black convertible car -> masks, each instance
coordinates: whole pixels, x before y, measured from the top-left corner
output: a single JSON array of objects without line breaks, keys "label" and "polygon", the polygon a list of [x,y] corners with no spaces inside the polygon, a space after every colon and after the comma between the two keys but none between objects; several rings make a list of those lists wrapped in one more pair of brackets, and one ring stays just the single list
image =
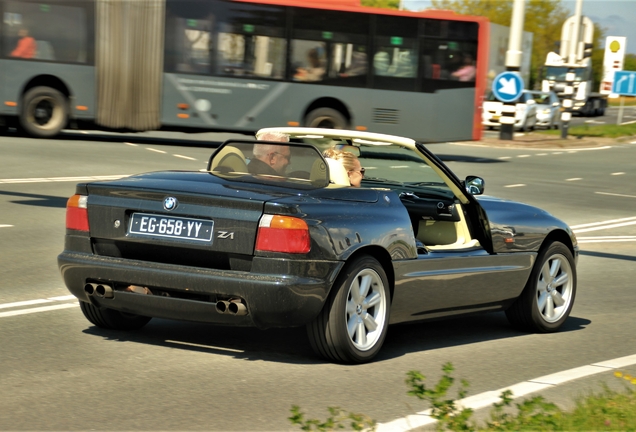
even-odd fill
[{"label": "black convertible car", "polygon": [[[227,140],[211,155],[207,170],[153,172],[110,181],[79,184],[67,205],[65,248],[58,258],[60,271],[70,292],[80,300],[81,309],[88,320],[98,327],[125,330],[139,329],[153,317],[259,328],[305,326],[315,352],[335,362],[360,363],[371,360],[381,349],[389,324],[484,311],[504,310],[512,325],[529,331],[554,332],[565,322],[572,308],[576,291],[577,240],[568,225],[542,210],[520,203],[483,196],[484,180],[473,175],[461,181],[422,144],[406,138],[354,131],[299,128],[273,128],[259,131],[285,133],[291,142],[243,140]],[[364,170],[360,187],[352,187],[343,163],[322,157],[326,148],[353,153]],[[255,170],[264,148],[277,171]]]}]

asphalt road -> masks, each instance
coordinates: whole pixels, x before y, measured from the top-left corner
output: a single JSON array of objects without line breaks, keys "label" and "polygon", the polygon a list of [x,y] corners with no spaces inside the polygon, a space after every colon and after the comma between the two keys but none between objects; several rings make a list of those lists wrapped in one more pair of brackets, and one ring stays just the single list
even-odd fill
[{"label": "asphalt road", "polygon": [[[427,408],[424,403],[406,394],[405,375],[408,370],[420,370],[434,385],[445,362],[453,362],[457,376],[469,380],[469,395],[476,395],[554,373],[636,353],[634,317],[636,262],[636,144],[623,144],[604,148],[568,150],[556,149],[491,148],[460,144],[433,145],[432,149],[462,177],[472,173],[485,177],[487,194],[538,205],[573,225],[581,244],[578,292],[573,313],[561,332],[547,335],[524,334],[510,329],[503,313],[391,327],[384,347],[376,362],[355,367],[329,364],[314,357],[303,329],[259,330],[154,320],[140,332],[124,333],[101,330],[87,322],[63,285],[55,261],[63,246],[65,203],[79,180],[165,169],[203,169],[211,152],[210,143],[226,137],[213,134],[189,137],[180,135],[150,134],[135,136],[70,134],[56,140],[39,140],[9,136],[0,139],[0,308],[0,430],[294,430],[287,419],[292,404],[298,405],[311,417],[326,418],[328,405],[366,414],[383,424]],[[599,389],[600,378],[612,380],[610,371],[592,378],[574,381],[546,392],[550,398],[563,403],[584,390]]]}]

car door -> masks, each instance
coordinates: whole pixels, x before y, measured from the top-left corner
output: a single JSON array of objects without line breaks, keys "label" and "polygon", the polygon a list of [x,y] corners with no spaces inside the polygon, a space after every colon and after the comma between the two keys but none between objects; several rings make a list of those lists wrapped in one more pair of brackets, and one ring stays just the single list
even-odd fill
[{"label": "car door", "polygon": [[455,195],[456,204],[472,240],[440,248],[424,246],[415,260],[394,261],[395,281],[395,290],[392,306],[392,322],[408,321],[482,310],[497,309],[503,304],[519,295],[531,269],[534,258],[532,254],[515,253],[507,254],[494,254],[488,219],[485,211],[448,167],[422,145],[418,143],[417,148],[430,162]]}]

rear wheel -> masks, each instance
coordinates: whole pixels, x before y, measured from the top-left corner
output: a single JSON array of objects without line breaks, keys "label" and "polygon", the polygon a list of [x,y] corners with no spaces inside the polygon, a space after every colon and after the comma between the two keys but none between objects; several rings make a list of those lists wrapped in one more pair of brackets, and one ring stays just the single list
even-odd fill
[{"label": "rear wheel", "polygon": [[145,326],[152,318],[121,312],[116,310],[104,308],[100,308],[90,303],[80,301],[80,307],[85,317],[92,323],[97,326],[105,329],[122,330],[136,330]]},{"label": "rear wheel", "polygon": [[317,354],[331,361],[347,363],[362,363],[370,361],[379,351],[386,337],[390,313],[390,298],[388,280],[382,267],[377,260],[368,256],[362,256],[349,263],[343,270],[333,287],[330,295],[321,312],[313,322],[307,325],[307,331],[312,347]]},{"label": "rear wheel", "polygon": [[341,112],[331,108],[319,108],[310,112],[305,119],[305,127],[320,128],[343,129],[347,128],[347,120]]},{"label": "rear wheel", "polygon": [[68,116],[68,105],[65,96],[57,90],[49,87],[40,86],[30,89],[24,96],[22,102],[20,117],[20,124],[25,131],[30,135],[37,137],[51,137],[56,135],[63,129],[67,122]]},{"label": "rear wheel", "polygon": [[570,249],[560,242],[552,242],[540,252],[529,279],[521,295],[506,312],[507,319],[518,329],[545,333],[557,331],[566,320],[572,309],[576,292],[576,270],[573,257]]}]

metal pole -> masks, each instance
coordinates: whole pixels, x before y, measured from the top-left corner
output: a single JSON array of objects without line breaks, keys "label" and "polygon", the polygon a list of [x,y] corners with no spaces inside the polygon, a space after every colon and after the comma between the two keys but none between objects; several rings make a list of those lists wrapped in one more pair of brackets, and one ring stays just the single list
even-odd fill
[{"label": "metal pole", "polygon": [[573,112],[574,82],[576,75],[575,69],[572,66],[577,64],[577,58],[579,42],[581,31],[582,0],[577,0],[575,10],[574,27],[572,37],[569,43],[567,61],[570,66],[566,75],[566,86],[564,91],[565,95],[562,101],[562,106],[564,110],[561,114],[562,127],[561,128],[561,139],[568,139],[569,123]]},{"label": "metal pole", "polygon": [[617,125],[621,125],[622,123],[624,107],[624,104],[625,96],[621,95],[621,101],[619,109],[619,111],[617,119]]},{"label": "metal pole", "polygon": [[[525,6],[525,0],[514,0],[508,48],[505,63],[507,71],[519,71],[521,66],[522,50],[521,52]],[[516,108],[515,102],[505,102],[502,108],[502,115],[500,119],[500,140],[513,140]]]}]

